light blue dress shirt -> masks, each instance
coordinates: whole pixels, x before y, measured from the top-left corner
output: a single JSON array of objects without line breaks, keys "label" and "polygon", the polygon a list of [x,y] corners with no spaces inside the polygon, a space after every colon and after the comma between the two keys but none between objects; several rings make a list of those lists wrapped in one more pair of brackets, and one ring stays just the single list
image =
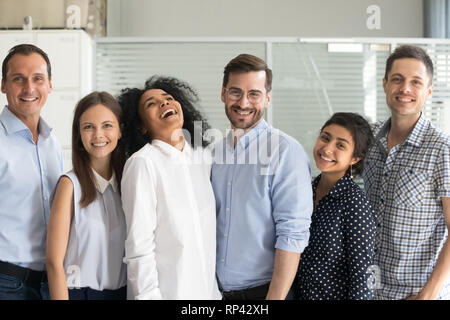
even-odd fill
[{"label": "light blue dress shirt", "polygon": [[33,141],[31,131],[6,106],[0,115],[0,260],[39,271],[44,270],[45,266],[47,224],[50,212],[50,199],[62,170],[62,156],[60,144],[52,133],[50,128],[41,117],[39,123],[39,137],[36,145]]},{"label": "light blue dress shirt", "polygon": [[219,284],[223,290],[239,290],[260,285],[271,281],[273,271],[275,250],[279,249],[293,252],[301,253],[308,244],[311,216],[313,209],[310,165],[309,160],[301,145],[293,138],[270,126],[263,120],[238,140],[235,149],[231,130],[225,139],[215,147],[211,178],[216,200],[217,224],[217,263],[216,267]]}]

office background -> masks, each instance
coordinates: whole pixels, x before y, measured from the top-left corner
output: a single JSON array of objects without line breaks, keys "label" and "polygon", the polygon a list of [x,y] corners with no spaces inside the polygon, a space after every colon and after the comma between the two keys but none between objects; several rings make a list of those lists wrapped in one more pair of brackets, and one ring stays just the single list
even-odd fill
[{"label": "office background", "polygon": [[[77,72],[78,82],[69,90],[78,90],[76,95],[65,96],[63,113],[57,105],[46,114],[62,138],[65,151],[65,167],[70,169],[70,132],[71,112],[77,99],[91,90],[105,90],[117,95],[123,87],[143,85],[145,79],[155,74],[173,75],[191,83],[197,90],[201,99],[201,105],[212,127],[223,132],[229,127],[220,98],[223,67],[233,57],[242,52],[252,53],[265,59],[274,71],[273,100],[265,116],[268,122],[296,138],[310,155],[320,127],[333,112],[342,111],[358,112],[371,121],[386,119],[389,115],[381,85],[386,57],[397,45],[405,43],[417,44],[427,49],[436,66],[435,92],[425,107],[425,114],[438,127],[450,133],[450,41],[448,37],[450,1],[446,0],[276,0],[166,0],[77,0],[0,0],[0,27],[8,30],[20,28],[24,16],[33,16],[35,33],[50,28],[54,31],[65,28],[68,21],[67,9],[71,4],[80,6],[81,27],[87,30],[90,15],[95,14],[96,30],[91,31],[90,45],[82,45],[85,41],[82,35],[77,43],[83,48],[50,51],[63,56],[61,61],[77,60],[77,69],[64,72],[67,78]],[[58,83],[52,84],[58,94]],[[61,90],[70,88],[62,85]]]}]

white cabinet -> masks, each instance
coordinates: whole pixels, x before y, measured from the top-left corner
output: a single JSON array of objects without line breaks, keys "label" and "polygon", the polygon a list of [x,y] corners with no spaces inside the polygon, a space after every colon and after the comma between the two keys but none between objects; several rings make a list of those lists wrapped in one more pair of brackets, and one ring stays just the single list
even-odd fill
[{"label": "white cabinet", "polygon": [[80,37],[76,34],[68,33],[70,34],[62,33],[44,33],[40,34],[38,33],[36,38],[38,47],[45,51],[49,57],[51,64],[55,66],[52,71],[52,77],[53,85],[58,84],[58,88],[78,87],[80,82],[80,74],[79,70],[80,66]]},{"label": "white cabinet", "polygon": [[[93,90],[93,51],[94,45],[93,41],[87,33],[81,30],[43,30],[29,31],[15,30],[13,31],[0,31],[0,52],[1,62],[5,58],[10,48],[21,43],[31,43],[45,51],[49,57],[51,65],[53,91],[49,94],[46,105],[42,109],[41,115],[53,129],[63,148],[64,170],[71,170],[71,131],[73,116],[73,112],[77,102],[84,96]],[[7,104],[6,95],[0,94],[0,110]]]},{"label": "white cabinet", "polygon": [[0,35],[1,39],[0,44],[0,56],[3,63],[3,60],[6,56],[9,50],[14,46],[18,44],[25,43],[33,43],[33,34],[29,32],[10,32],[0,31]]},{"label": "white cabinet", "polygon": [[41,115],[52,128],[63,148],[67,149],[71,147],[71,134],[73,115],[73,111],[77,102],[81,97],[81,93],[74,90],[54,90],[48,97],[46,105],[41,109]]}]

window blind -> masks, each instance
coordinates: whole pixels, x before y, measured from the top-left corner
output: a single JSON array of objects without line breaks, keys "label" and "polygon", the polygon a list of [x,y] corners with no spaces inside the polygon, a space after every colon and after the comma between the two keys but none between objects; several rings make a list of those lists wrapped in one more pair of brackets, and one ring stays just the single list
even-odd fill
[{"label": "window blind", "polygon": [[[390,113],[386,103],[382,83],[387,58],[396,45],[402,44],[394,39],[388,39],[384,42],[376,41],[351,41],[352,45],[358,45],[359,50],[345,50],[345,44],[342,50],[331,50],[327,41],[271,41],[169,41],[165,42],[145,41],[122,41],[97,41],[95,79],[97,90],[104,90],[116,95],[125,87],[142,87],[146,79],[155,74],[173,76],[185,81],[192,85],[198,92],[203,110],[211,126],[224,132],[229,126],[220,97],[223,69],[227,62],[241,53],[250,53],[267,60],[274,73],[271,107],[269,121],[274,126],[294,137],[302,144],[310,158],[314,176],[318,173],[312,157],[312,150],[321,127],[333,112],[356,112],[362,115],[370,122],[387,119]],[[424,108],[425,116],[435,125],[450,133],[450,41],[435,41],[422,43],[408,43],[421,46],[427,50],[435,65],[434,92]]]},{"label": "window blind", "polygon": [[128,87],[137,87],[142,88],[146,79],[153,75],[163,75],[176,77],[190,84],[197,92],[201,100],[201,106],[212,128],[219,129],[224,133],[230,126],[224,111],[224,106],[220,99],[222,85],[223,69],[230,60],[241,53],[249,53],[265,59],[266,53],[266,47],[264,42],[256,43],[215,43],[193,42],[149,42],[123,43],[117,42],[109,43],[97,43],[96,60],[96,90],[105,90],[114,95],[119,95],[121,89]]}]

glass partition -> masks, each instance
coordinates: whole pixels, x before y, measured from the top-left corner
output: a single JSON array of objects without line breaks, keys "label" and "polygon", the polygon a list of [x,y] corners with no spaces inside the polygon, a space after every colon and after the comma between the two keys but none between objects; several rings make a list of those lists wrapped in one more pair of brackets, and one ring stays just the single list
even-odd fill
[{"label": "glass partition", "polygon": [[396,46],[405,43],[418,45],[424,47],[432,58],[435,65],[434,92],[424,107],[425,114],[434,125],[450,133],[450,41],[442,39],[351,39],[347,40],[307,39],[184,39],[166,40],[139,39],[135,41],[125,38],[98,38],[97,42],[95,80],[97,90],[105,90],[117,95],[122,88],[134,86],[141,87],[148,77],[155,74],[171,75],[187,81],[197,89],[205,113],[212,127],[223,132],[230,127],[220,97],[223,68],[228,61],[240,53],[250,53],[265,59],[272,69],[274,74],[271,106],[266,115],[268,122],[297,139],[303,146],[310,157],[314,176],[318,173],[312,157],[312,150],[320,128],[332,113],[340,111],[360,113],[370,122],[387,119],[389,114],[382,85],[387,57]]}]

